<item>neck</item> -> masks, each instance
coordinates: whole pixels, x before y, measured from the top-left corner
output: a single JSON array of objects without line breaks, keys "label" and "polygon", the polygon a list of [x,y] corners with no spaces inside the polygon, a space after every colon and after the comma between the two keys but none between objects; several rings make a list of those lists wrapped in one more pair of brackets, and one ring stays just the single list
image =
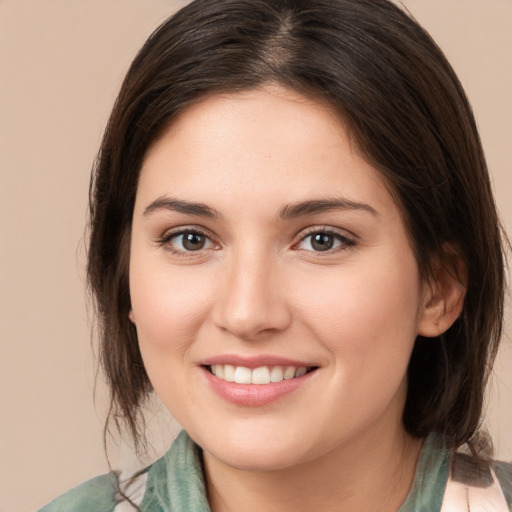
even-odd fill
[{"label": "neck", "polygon": [[204,459],[209,501],[212,512],[230,512],[242,510],[249,512],[261,512],[271,510],[278,512],[302,510],[316,510],[324,512],[345,510],[372,511],[376,510],[396,512],[404,501],[411,487],[422,442],[409,436],[401,426],[393,432],[372,432],[335,449],[320,458],[278,471],[250,471],[240,470],[226,465],[206,453]]}]

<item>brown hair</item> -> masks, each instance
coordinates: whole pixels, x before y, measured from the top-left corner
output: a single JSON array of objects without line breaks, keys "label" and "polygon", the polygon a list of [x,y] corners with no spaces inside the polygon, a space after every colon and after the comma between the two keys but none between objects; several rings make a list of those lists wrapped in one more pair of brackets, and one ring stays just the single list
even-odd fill
[{"label": "brown hair", "polygon": [[431,37],[412,19],[388,0],[196,0],[176,13],[152,34],[133,62],[120,91],[106,131],[91,182],[88,280],[97,308],[100,332],[100,357],[111,391],[110,419],[125,421],[136,443],[141,436],[140,407],[152,389],[138,349],[137,333],[128,318],[130,299],[128,276],[131,220],[141,164],[146,152],[179,113],[208,94],[246,90],[272,81],[331,105],[346,123],[362,156],[386,177],[400,206],[422,275],[431,279],[434,259],[454,271],[451,253],[446,247],[456,248],[467,269],[467,290],[463,311],[453,326],[435,340],[418,337],[409,366],[408,391],[403,420],[408,432],[421,438],[434,430],[446,434],[455,447],[470,439],[479,426],[485,384],[496,353],[502,329],[504,290],[504,256],[502,237],[481,144],[470,105],[453,70]]}]

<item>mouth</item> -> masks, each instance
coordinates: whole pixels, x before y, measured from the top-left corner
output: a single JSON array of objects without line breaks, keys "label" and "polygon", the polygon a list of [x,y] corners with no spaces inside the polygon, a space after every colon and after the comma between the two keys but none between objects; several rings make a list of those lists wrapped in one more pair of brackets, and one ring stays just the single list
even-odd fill
[{"label": "mouth", "polygon": [[278,365],[268,366],[262,366],[254,368],[250,368],[242,366],[237,366],[229,364],[214,364],[204,366],[204,368],[217,378],[226,382],[241,384],[251,384],[262,385],[274,383],[279,383],[283,381],[297,379],[316,370],[319,367],[295,366],[282,366]]},{"label": "mouth", "polygon": [[285,398],[289,395],[295,395],[299,389],[311,389],[309,383],[316,380],[315,375],[319,372],[320,366],[308,364],[302,361],[296,361],[268,354],[255,357],[245,357],[230,355],[218,355],[202,362],[201,367],[207,383],[214,392],[222,398],[238,406],[249,407],[264,406]]}]

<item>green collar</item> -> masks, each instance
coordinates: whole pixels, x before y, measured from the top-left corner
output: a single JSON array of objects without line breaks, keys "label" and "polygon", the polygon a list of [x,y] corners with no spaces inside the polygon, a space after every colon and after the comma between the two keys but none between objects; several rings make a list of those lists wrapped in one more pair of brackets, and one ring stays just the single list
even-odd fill
[{"label": "green collar", "polygon": [[422,448],[418,462],[412,487],[405,501],[398,512],[439,512],[441,509],[444,493],[449,474],[450,462],[450,450],[445,447],[443,436],[433,433],[427,437]]},{"label": "green collar", "polygon": [[[155,463],[149,470],[146,492],[140,508],[145,512],[170,512],[179,511],[210,512],[207,499],[201,459],[201,450],[183,430],[176,439],[171,448],[164,457]],[[450,452],[444,445],[442,436],[432,433],[425,441],[420,455],[413,485],[406,500],[398,512],[438,512],[441,508],[445,488],[448,477],[450,460]]]},{"label": "green collar", "polygon": [[202,467],[200,449],[191,439],[186,432],[182,430],[172,445],[170,450],[149,469],[146,490],[140,509],[146,512],[169,512],[180,511],[209,512],[210,510],[207,499]]}]

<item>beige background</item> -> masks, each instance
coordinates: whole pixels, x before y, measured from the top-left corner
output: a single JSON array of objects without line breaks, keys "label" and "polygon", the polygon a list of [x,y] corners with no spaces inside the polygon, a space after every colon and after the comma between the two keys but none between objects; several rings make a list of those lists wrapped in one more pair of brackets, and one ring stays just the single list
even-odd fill
[{"label": "beige background", "polygon": [[[89,330],[83,290],[84,232],[89,172],[110,109],[127,66],[144,40],[181,2],[158,0],[0,0],[0,512],[31,511],[78,482],[107,470],[102,443],[102,424],[105,401],[101,381],[96,406],[92,399],[94,379]],[[408,0],[403,3],[433,35],[455,67],[473,103],[493,177],[497,200],[508,231],[512,233],[512,147],[512,0]],[[494,434],[500,457],[512,460],[512,371],[511,328],[509,319],[506,343],[499,360],[488,411],[488,425]],[[156,454],[168,441],[167,434],[161,432],[169,420],[156,416],[153,438]],[[112,450],[114,462],[127,459],[126,450]]]}]

